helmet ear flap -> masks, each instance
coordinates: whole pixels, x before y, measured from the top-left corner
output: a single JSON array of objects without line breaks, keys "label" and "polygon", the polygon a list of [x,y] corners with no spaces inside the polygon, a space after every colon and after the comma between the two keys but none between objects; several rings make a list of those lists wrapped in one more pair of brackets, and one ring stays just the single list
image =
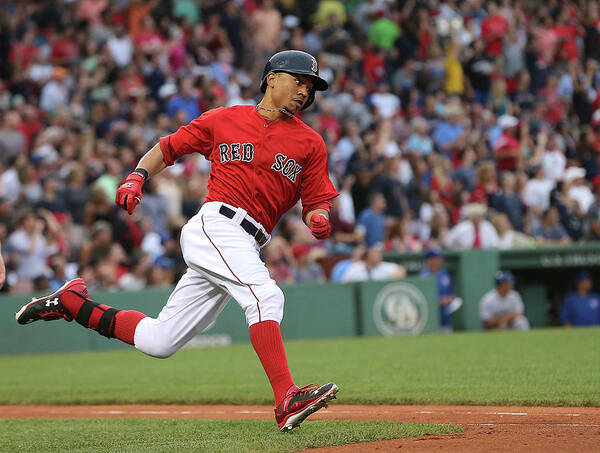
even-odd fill
[{"label": "helmet ear flap", "polygon": [[301,110],[305,110],[306,109],[314,102],[315,96],[315,91],[313,88],[310,92],[307,100],[303,106]]}]

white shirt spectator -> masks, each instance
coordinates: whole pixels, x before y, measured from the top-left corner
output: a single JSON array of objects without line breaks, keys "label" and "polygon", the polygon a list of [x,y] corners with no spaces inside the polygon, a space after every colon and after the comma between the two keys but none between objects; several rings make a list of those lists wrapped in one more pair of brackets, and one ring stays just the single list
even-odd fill
[{"label": "white shirt spectator", "polygon": [[397,263],[381,262],[372,269],[368,270],[364,261],[352,262],[344,274],[342,281],[345,282],[350,282],[374,280],[385,280],[389,279],[399,271],[400,267]]},{"label": "white shirt spectator", "polygon": [[40,107],[47,112],[54,112],[61,106],[66,105],[68,98],[68,94],[65,85],[54,80],[52,80],[45,84],[41,91],[40,100]]},{"label": "white shirt spectator", "polygon": [[566,164],[566,158],[564,154],[561,150],[557,149],[556,150],[548,151],[544,152],[541,163],[542,167],[543,166],[546,177],[546,179],[551,180],[555,182],[563,179],[565,174]]},{"label": "white shirt spectator", "polygon": [[111,56],[118,66],[121,67],[128,65],[131,62],[133,54],[133,46],[131,40],[128,35],[125,35],[120,38],[114,36],[109,39],[107,45]]},{"label": "white shirt spectator", "polygon": [[482,298],[480,304],[480,316],[483,322],[500,315],[511,312],[517,312],[524,313],[524,305],[520,294],[515,290],[510,290],[503,299],[495,288],[486,293]]},{"label": "white shirt spectator", "polygon": [[16,270],[16,274],[20,280],[30,280],[42,275],[46,275],[47,268],[46,263],[47,258],[53,252],[47,246],[43,236],[39,234],[36,240],[35,245],[31,251],[30,249],[32,238],[29,234],[22,230],[17,230],[10,235],[8,239],[8,249],[18,255],[18,262]]},{"label": "white shirt spectator", "polygon": [[11,203],[17,200],[21,189],[21,184],[18,175],[17,170],[13,167],[8,169],[0,175],[0,195],[5,198],[9,200]]},{"label": "white shirt spectator", "polygon": [[594,196],[589,187],[585,185],[577,185],[569,188],[568,193],[568,197],[576,202],[583,213],[587,213],[591,205],[594,201]]},{"label": "white shirt spectator", "polygon": [[338,206],[340,219],[351,224],[354,224],[356,220],[353,200],[352,196],[348,191],[344,190],[340,190],[338,198]]},{"label": "white shirt spectator", "polygon": [[[444,240],[445,246],[450,249],[468,249],[472,248],[476,237],[474,225],[471,221],[467,220],[459,223],[449,230]],[[478,231],[481,249],[489,249],[499,247],[499,237],[493,225],[488,220],[483,220],[479,222]]]},{"label": "white shirt spectator", "polygon": [[374,93],[371,97],[371,101],[379,113],[382,118],[386,119],[394,117],[396,113],[400,107],[400,101],[399,97],[391,93]]},{"label": "white shirt spectator", "polygon": [[550,204],[550,193],[556,184],[553,180],[545,179],[530,179],[525,185],[523,193],[523,201],[528,206],[536,206],[543,211],[547,210]]}]

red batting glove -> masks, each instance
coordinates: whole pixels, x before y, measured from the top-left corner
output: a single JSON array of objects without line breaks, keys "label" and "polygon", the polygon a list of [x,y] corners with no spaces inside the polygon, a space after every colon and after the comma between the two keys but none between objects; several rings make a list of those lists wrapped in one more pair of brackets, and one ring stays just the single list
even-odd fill
[{"label": "red batting glove", "polygon": [[315,238],[319,239],[323,239],[327,238],[330,234],[331,230],[331,226],[327,217],[321,214],[312,214],[310,222],[310,228],[312,233]]},{"label": "red batting glove", "polygon": [[121,186],[117,189],[116,196],[116,203],[130,214],[132,214],[137,205],[142,200],[142,190],[145,180],[145,175],[137,170],[129,174]]}]

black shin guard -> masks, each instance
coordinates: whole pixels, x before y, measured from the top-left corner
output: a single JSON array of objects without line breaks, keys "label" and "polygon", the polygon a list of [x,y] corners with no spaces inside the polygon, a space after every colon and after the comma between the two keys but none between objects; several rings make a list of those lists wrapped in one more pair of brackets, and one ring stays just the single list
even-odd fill
[{"label": "black shin guard", "polygon": [[103,308],[98,304],[88,299],[86,299],[80,308],[75,319],[78,323],[87,328],[94,328],[89,326],[89,321],[92,314],[95,309],[99,310],[103,312],[95,329],[99,334],[108,338],[114,338],[115,318],[116,314],[121,311],[113,308]]}]

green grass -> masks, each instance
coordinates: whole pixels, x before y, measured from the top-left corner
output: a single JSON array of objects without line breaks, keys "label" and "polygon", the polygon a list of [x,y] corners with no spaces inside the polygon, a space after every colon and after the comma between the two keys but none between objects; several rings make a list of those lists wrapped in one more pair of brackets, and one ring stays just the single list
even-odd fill
[{"label": "green grass", "polygon": [[[299,385],[333,380],[341,387],[338,402],[374,404],[462,404],[585,405],[600,406],[600,329],[548,329],[526,332],[468,333],[390,338],[373,338],[288,342],[287,349],[292,374]],[[151,403],[203,403],[272,404],[272,394],[263,370],[250,345],[236,345],[226,348],[183,350],[167,360],[154,359],[134,351],[28,356],[5,356],[0,358],[0,404]]]},{"label": "green grass", "polygon": [[0,452],[88,452],[92,453],[103,452],[205,452],[209,453],[254,452],[283,453],[319,447],[434,434],[441,434],[462,432],[461,428],[450,425],[428,424],[403,424],[388,422],[367,422],[327,421],[305,422],[300,429],[284,434],[275,430],[273,422],[250,420],[241,421],[166,419],[80,419],[64,420],[56,419],[12,420],[0,420]]}]

